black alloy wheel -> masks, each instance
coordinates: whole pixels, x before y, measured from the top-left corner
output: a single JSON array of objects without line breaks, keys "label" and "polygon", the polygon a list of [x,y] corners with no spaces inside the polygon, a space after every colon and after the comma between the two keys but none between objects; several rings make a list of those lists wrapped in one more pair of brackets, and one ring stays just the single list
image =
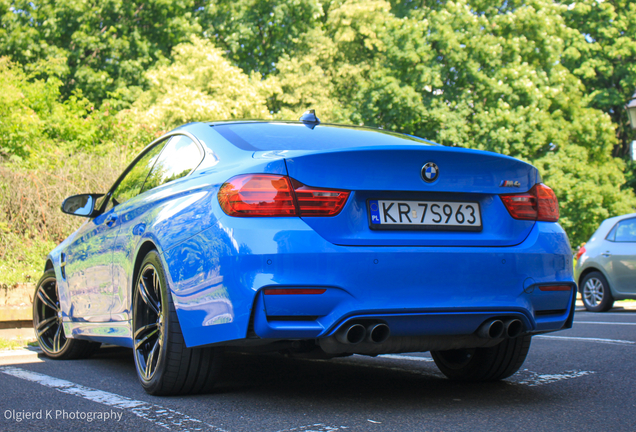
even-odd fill
[{"label": "black alloy wheel", "polygon": [[33,322],[36,338],[43,352],[47,357],[55,359],[65,359],[86,358],[90,356],[98,349],[101,344],[87,341],[67,338],[63,326],[63,318],[57,281],[55,273],[52,269],[45,272],[36,287],[33,303]]},{"label": "black alloy wheel", "polygon": [[62,352],[69,340],[67,339],[63,330],[62,315],[59,299],[57,281],[54,275],[49,275],[49,277],[43,279],[38,286],[34,300],[34,327],[37,339],[43,351],[48,355],[55,356]]},{"label": "black alloy wheel", "polygon": [[158,271],[152,264],[148,262],[141,271],[138,281],[136,293],[134,300],[134,347],[135,361],[141,378],[145,381],[150,381],[155,373],[161,356],[164,339],[164,317],[162,313],[161,284]]},{"label": "black alloy wheel", "polygon": [[170,395],[204,393],[211,391],[219,374],[222,354],[218,348],[187,348],[183,336],[163,267],[158,253],[152,249],[145,257],[137,274],[133,298],[133,342],[135,364],[139,381],[146,392],[153,395]]}]

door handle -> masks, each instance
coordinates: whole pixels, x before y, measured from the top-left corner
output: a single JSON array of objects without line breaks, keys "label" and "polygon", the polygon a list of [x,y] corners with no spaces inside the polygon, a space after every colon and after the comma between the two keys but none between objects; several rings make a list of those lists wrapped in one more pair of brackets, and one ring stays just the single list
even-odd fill
[{"label": "door handle", "polygon": [[112,227],[116,221],[117,219],[117,215],[113,214],[112,214],[108,216],[105,222],[109,227]]},{"label": "door handle", "polygon": [[604,252],[606,253],[602,253],[602,256],[607,257],[611,256],[612,254],[608,251]]}]

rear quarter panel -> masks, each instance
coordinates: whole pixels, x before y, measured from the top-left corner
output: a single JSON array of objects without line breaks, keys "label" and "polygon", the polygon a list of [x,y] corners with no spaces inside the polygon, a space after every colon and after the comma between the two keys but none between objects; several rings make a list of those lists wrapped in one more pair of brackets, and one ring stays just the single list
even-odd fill
[{"label": "rear quarter panel", "polygon": [[[160,254],[164,254],[205,230],[216,225],[218,220],[225,215],[218,204],[217,195],[219,187],[232,176],[245,172],[258,172],[287,174],[283,159],[269,160],[256,160],[251,157],[251,153],[242,151],[225,157],[219,156],[219,163],[199,171],[195,171],[192,175],[166,184],[142,194],[121,205],[119,211],[120,229],[115,246],[113,262],[113,271],[116,289],[112,312],[114,320],[119,321],[132,319],[131,310],[135,261],[141,246],[148,241],[153,243]],[[172,274],[178,275],[182,273],[183,262],[163,258],[171,290],[179,289],[179,277],[172,279]],[[205,263],[199,263],[202,269]]]}]

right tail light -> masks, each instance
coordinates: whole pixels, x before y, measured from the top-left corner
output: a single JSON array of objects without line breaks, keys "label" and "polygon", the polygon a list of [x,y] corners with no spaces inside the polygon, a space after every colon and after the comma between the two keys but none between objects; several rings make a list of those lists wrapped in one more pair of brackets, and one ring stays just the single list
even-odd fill
[{"label": "right tail light", "polygon": [[512,217],[516,219],[555,222],[559,220],[559,207],[557,198],[552,189],[541,183],[537,183],[527,193],[500,195],[502,201]]}]

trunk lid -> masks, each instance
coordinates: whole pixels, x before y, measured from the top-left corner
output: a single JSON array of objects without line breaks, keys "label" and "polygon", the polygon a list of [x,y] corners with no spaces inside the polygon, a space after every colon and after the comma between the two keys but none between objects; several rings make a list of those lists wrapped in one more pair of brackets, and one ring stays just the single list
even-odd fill
[{"label": "trunk lid", "polygon": [[[498,195],[525,192],[540,180],[536,168],[517,159],[493,153],[466,149],[431,146],[400,146],[382,147],[375,146],[326,151],[289,151],[284,154],[289,176],[306,185],[321,188],[345,189],[352,192],[342,212],[335,217],[303,217],[304,221],[326,240],[339,245],[372,246],[512,246],[520,243],[528,236],[535,222],[516,220],[511,217]],[[394,227],[390,230],[370,228],[369,201],[402,202],[478,202],[482,224],[481,231],[450,231],[448,227],[433,231],[414,228]],[[436,164],[437,177],[433,182],[425,182],[421,171],[426,163]]]}]

